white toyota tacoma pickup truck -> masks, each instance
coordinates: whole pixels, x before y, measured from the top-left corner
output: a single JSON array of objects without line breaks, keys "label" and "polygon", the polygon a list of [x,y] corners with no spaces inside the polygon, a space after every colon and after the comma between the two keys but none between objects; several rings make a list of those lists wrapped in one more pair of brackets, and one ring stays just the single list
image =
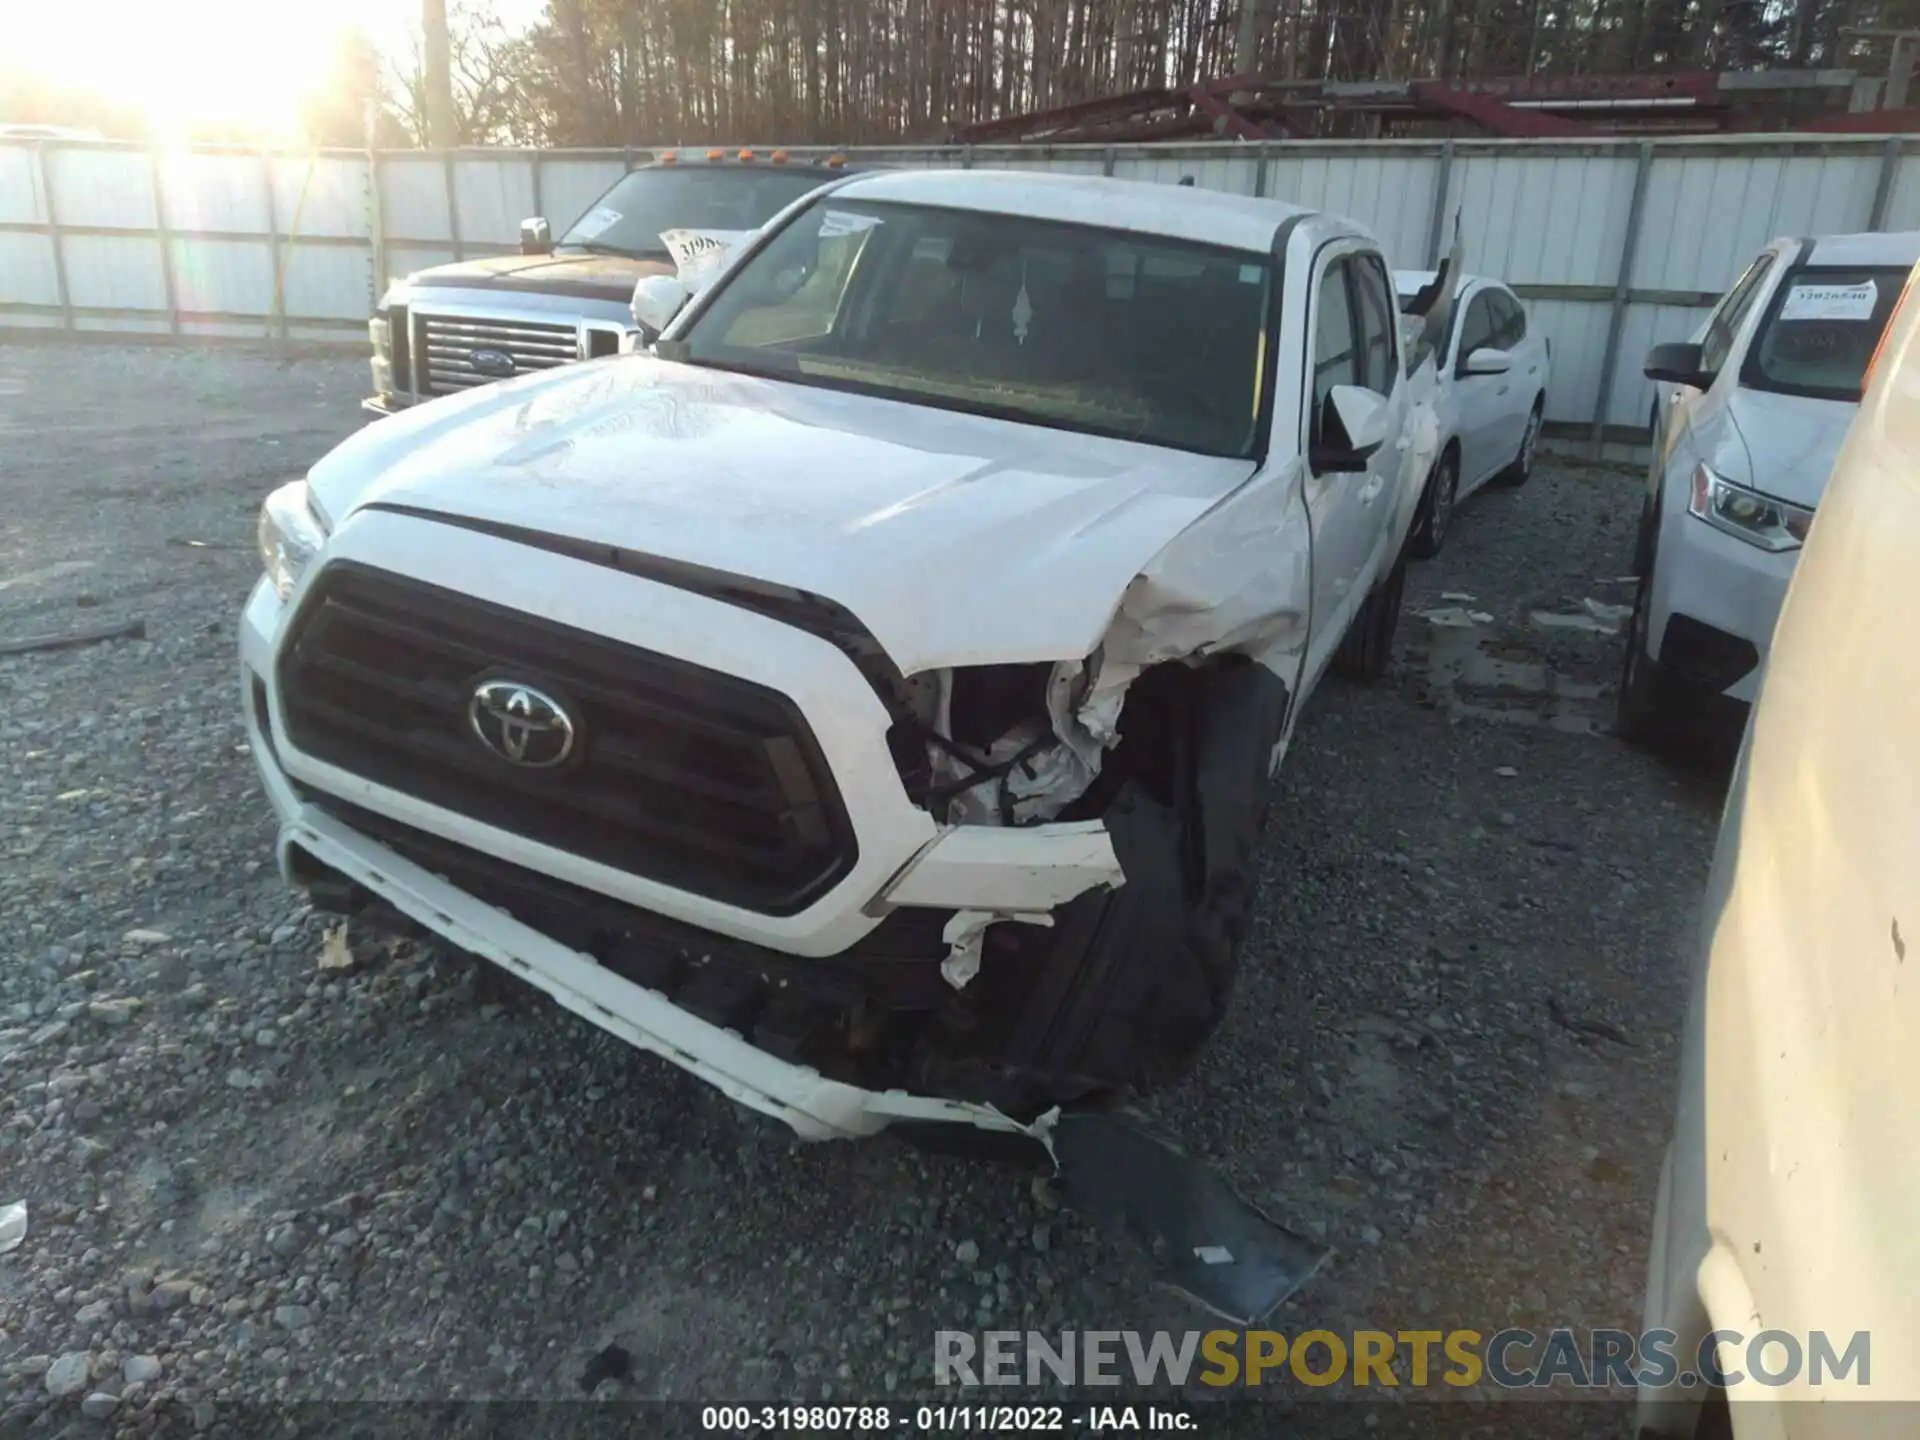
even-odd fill
[{"label": "white toyota tacoma pickup truck", "polygon": [[923,1121],[1027,1132],[1060,1106],[1153,1085],[1191,1060],[1228,1008],[1269,787],[1305,703],[1329,667],[1367,678],[1385,665],[1402,597],[1406,535],[1434,446],[1416,394],[1432,366],[1405,373],[1390,272],[1376,240],[1353,222],[1268,200],[1141,183],[1011,173],[905,171],[851,176],[792,204],[747,244],[717,283],[679,306],[653,350],[531,375],[417,406],[359,432],[266,502],[260,524],[266,574],[246,604],[241,641],[243,701],[287,876],[329,910],[395,910],[808,1137],[854,1136]]}]

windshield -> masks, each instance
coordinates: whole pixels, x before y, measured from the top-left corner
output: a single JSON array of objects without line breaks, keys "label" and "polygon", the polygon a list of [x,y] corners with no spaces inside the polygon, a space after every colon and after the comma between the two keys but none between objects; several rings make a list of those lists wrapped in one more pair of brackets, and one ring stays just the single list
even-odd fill
[{"label": "windshield", "polygon": [[1898,267],[1846,268],[1802,267],[1788,273],[1775,293],[1749,347],[1740,380],[1748,388],[1858,403],[1861,397],[1863,375],[1909,274]]},{"label": "windshield", "polygon": [[843,200],[835,195],[815,202],[734,273],[683,336],[685,360],[699,364],[1235,458],[1252,457],[1260,439],[1270,268],[1265,256],[1126,232],[1001,214]]},{"label": "windshield", "polygon": [[746,231],[758,228],[789,204],[837,175],[803,170],[756,169],[682,169],[665,167],[632,172],[608,191],[559,241],[561,247],[589,248],[640,257],[666,257],[669,252],[660,238],[661,232],[679,229]]}]

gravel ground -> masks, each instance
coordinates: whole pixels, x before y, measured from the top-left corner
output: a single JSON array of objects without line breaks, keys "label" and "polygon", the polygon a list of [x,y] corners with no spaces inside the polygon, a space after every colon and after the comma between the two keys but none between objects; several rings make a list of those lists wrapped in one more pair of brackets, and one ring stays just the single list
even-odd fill
[{"label": "gravel ground", "polygon": [[[237,711],[233,639],[262,495],[360,424],[358,359],[281,360],[249,352],[0,346],[0,639],[142,617],[148,638],[0,660],[0,1203],[28,1200],[28,1238],[0,1263],[0,1425],[143,1434],[169,1414],[220,1427],[274,1400],[440,1397],[901,1401],[928,1388],[936,1329],[1208,1328],[1204,1317],[1154,1284],[1146,1258],[1057,1207],[1030,1175],[877,1143],[807,1146],[547,1004],[500,990],[463,959],[426,945],[355,938],[352,969],[321,969],[324,925],[281,886]],[[1284,1330],[1636,1323],[1652,1197],[1671,1107],[1681,954],[1707,863],[1718,800],[1712,783],[1629,750],[1603,732],[1618,640],[1529,618],[1624,599],[1635,477],[1551,460],[1524,491],[1486,493],[1463,506],[1443,557],[1415,568],[1395,667],[1379,685],[1323,689],[1288,761],[1263,857],[1259,917],[1236,1012],[1194,1077],[1154,1102],[1155,1118],[1271,1212],[1334,1248],[1328,1268],[1275,1318]],[[1619,1417],[1558,1406],[1528,1433],[1613,1434]],[[625,1380],[598,1384],[589,1362],[613,1345],[629,1357]],[[1574,1034],[1555,1010],[1616,1026],[1628,1045]]]}]

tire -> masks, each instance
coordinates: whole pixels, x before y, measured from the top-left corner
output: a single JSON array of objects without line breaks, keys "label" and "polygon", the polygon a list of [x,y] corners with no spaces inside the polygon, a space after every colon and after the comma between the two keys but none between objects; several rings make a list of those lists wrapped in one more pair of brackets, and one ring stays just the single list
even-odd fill
[{"label": "tire", "polygon": [[1175,804],[1162,803],[1130,780],[1106,811],[1106,822],[1127,883],[1110,893],[1085,895],[1066,906],[1052,932],[1052,950],[1040,965],[1002,1064],[1025,1081],[1025,1092],[1008,1098],[1025,1112],[1157,1089],[1187,1073],[1229,1011],[1257,886],[1257,851],[1272,799],[1267,760],[1286,723],[1286,688],[1260,666],[1230,666],[1209,677],[1181,728],[1186,736],[1175,767]]},{"label": "tire", "polygon": [[1408,542],[1410,553],[1417,558],[1431,558],[1440,553],[1458,498],[1459,460],[1457,451],[1449,444],[1429,476]]},{"label": "tire", "polygon": [[1334,655],[1332,666],[1336,673],[1347,679],[1369,681],[1379,678],[1387,668],[1402,606],[1407,570],[1407,558],[1404,551],[1390,572],[1368,597]]},{"label": "tire", "polygon": [[1644,506],[1635,547],[1634,571],[1637,583],[1634,604],[1627,631],[1617,692],[1614,732],[1623,739],[1643,746],[1658,747],[1674,739],[1674,719],[1665,698],[1659,662],[1649,656],[1651,596],[1657,554],[1658,512],[1654,505]]},{"label": "tire", "polygon": [[1543,425],[1544,395],[1537,396],[1533,404],[1519,450],[1514,459],[1507,467],[1495,475],[1493,482],[1505,488],[1519,488],[1527,483],[1533,471],[1539,435]]}]

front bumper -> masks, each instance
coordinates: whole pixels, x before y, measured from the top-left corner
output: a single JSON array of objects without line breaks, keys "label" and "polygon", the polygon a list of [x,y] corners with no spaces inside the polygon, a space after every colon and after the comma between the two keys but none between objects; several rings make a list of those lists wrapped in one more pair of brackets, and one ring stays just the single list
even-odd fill
[{"label": "front bumper", "polygon": [[1800,551],[1768,552],[1720,531],[1669,502],[1659,542],[1649,630],[1651,657],[1680,677],[1698,682],[1699,688],[1750,704],[1756,697],[1762,665]]},{"label": "front bumper", "polygon": [[1051,924],[1055,908],[1125,880],[1107,827],[1097,821],[1009,829],[963,828],[942,832],[909,804],[890,770],[884,783],[855,758],[887,755],[877,736],[861,733],[861,701],[879,709],[850,663],[826,642],[739,609],[547,554],[413,519],[372,514],[349,523],[329,546],[329,554],[487,591],[510,604],[518,585],[561,613],[578,605],[577,620],[621,616],[663,651],[685,639],[786,690],[809,714],[840,777],[860,836],[861,858],[854,871],[797,916],[760,916],[562,854],[324,764],[292,748],[277,704],[275,649],[313,574],[286,604],[262,581],[248,603],[241,630],[243,704],[254,757],[279,822],[278,855],[288,880],[323,869],[360,887],[451,943],[511,971],[602,1029],[690,1071],[744,1105],[780,1119],[806,1139],[870,1135],[898,1121],[948,1122],[1041,1138],[1036,1131],[987,1104],[863,1088],[777,1056],[500,908],[485,894],[464,889],[342,818],[356,811],[553,880],[708,931],[716,945],[734,941],[763,947],[794,963],[833,958],[874,930],[888,910],[914,907]]}]

